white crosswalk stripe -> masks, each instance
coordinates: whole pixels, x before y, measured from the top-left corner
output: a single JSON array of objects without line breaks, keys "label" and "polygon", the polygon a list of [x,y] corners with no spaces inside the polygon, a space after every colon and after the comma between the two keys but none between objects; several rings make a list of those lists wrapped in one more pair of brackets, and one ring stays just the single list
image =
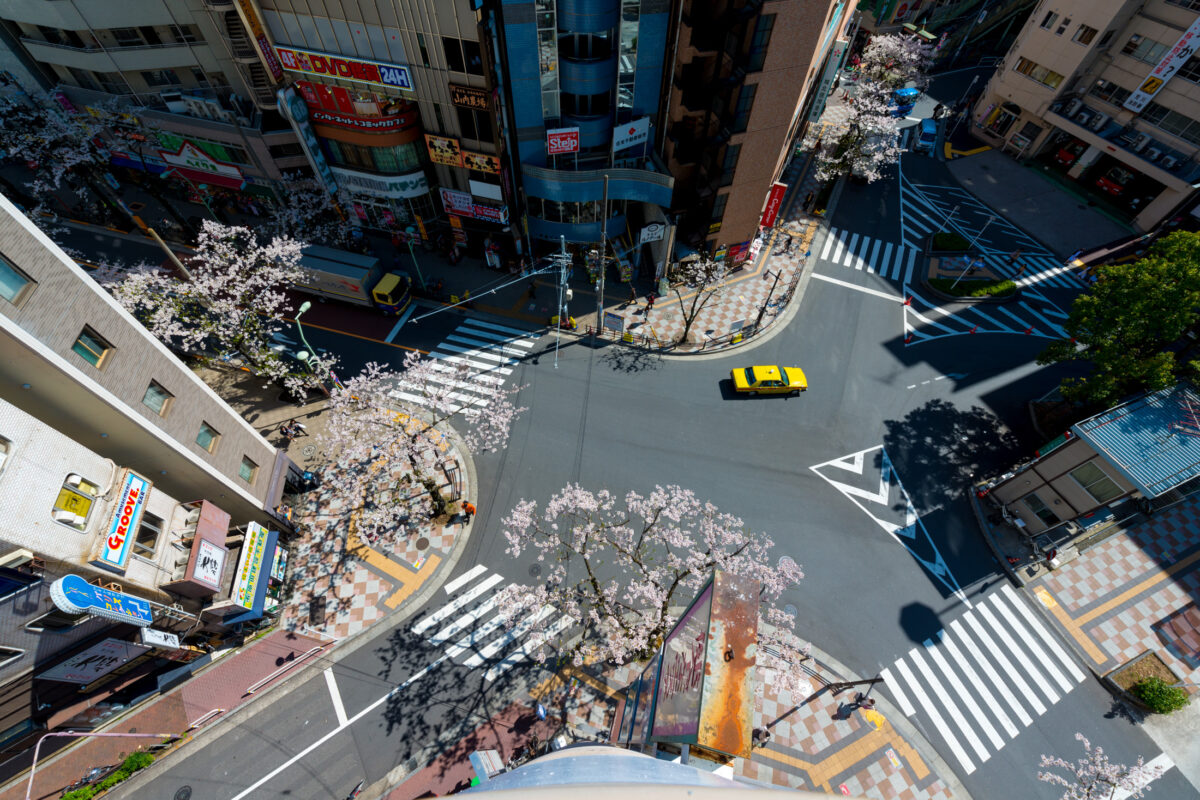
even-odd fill
[{"label": "white crosswalk stripe", "polygon": [[548,605],[530,613],[510,628],[505,625],[497,606],[497,594],[505,585],[505,578],[482,565],[477,565],[444,586],[449,599],[443,605],[430,611],[412,625],[411,631],[435,646],[444,648],[447,657],[473,669],[485,668],[484,678],[489,682],[495,681],[514,667],[532,659],[541,640],[556,636],[572,626],[575,620]]},{"label": "white crosswalk stripe", "polygon": [[912,280],[916,262],[917,250],[862,234],[831,227],[817,262],[875,274],[905,284]]},{"label": "white crosswalk stripe", "polygon": [[[450,389],[449,398],[459,405],[455,412],[471,413],[487,405],[485,389],[502,386],[523,358],[530,353],[538,337],[537,332],[474,319],[466,319],[429,354],[434,361],[433,370],[437,376],[433,382]],[[392,395],[401,400],[423,406],[429,401],[415,393],[395,391]],[[470,369],[469,377],[464,375],[463,368]]]},{"label": "white crosswalk stripe", "polygon": [[1027,727],[1085,679],[1085,673],[1022,597],[1007,585],[983,600],[919,647],[915,647],[879,673],[885,679],[882,688],[907,716],[928,721],[966,775],[972,773]]}]

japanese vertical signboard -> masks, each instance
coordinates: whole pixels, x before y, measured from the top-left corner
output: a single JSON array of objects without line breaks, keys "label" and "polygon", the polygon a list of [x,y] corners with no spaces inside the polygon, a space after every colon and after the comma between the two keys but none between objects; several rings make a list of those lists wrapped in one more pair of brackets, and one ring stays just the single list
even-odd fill
[{"label": "japanese vertical signboard", "polygon": [[251,0],[238,0],[237,9],[240,17],[253,38],[256,47],[263,62],[268,69],[274,82],[281,83],[283,79],[283,71],[277,56],[267,37],[260,20],[258,13]]},{"label": "japanese vertical signboard", "polygon": [[788,187],[786,184],[776,182],[772,186],[767,198],[760,222],[761,228],[769,228],[773,226],[777,218]]},{"label": "japanese vertical signboard", "polygon": [[808,119],[810,123],[817,123],[824,112],[828,96],[841,65],[843,56],[848,48],[848,41],[839,39],[834,42],[825,65],[821,79],[813,98]]},{"label": "japanese vertical signboard", "polygon": [[232,588],[231,599],[238,605],[247,609],[253,609],[258,582],[261,578],[269,531],[257,523],[251,522],[247,524],[246,534]]},{"label": "japanese vertical signboard", "polygon": [[151,487],[150,481],[127,469],[120,486],[113,509],[112,518],[99,545],[97,555],[90,561],[93,565],[123,573],[127,564]]},{"label": "japanese vertical signboard", "polygon": [[657,691],[655,720],[652,733],[654,737],[691,738],[698,734],[702,686],[708,643],[708,635],[713,587],[710,583],[681,618],[665,640]]},{"label": "japanese vertical signboard", "polygon": [[449,84],[450,95],[452,104],[456,106],[484,112],[488,112],[490,107],[488,91],[481,89],[453,84]]},{"label": "japanese vertical signboard", "polygon": [[580,150],[579,127],[547,129],[547,151],[549,155],[576,153]]},{"label": "japanese vertical signboard", "polygon": [[1167,52],[1155,68],[1146,77],[1142,84],[1124,101],[1124,107],[1135,112],[1142,112],[1153,97],[1161,90],[1163,86],[1195,52],[1197,39],[1200,34],[1200,15],[1179,39],[1171,50]]}]

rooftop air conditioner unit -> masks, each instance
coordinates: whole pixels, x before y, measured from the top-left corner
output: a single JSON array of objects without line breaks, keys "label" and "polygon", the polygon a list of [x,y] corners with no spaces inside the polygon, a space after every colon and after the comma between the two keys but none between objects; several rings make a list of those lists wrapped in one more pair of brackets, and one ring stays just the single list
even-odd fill
[{"label": "rooftop air conditioner unit", "polygon": [[212,114],[211,106],[203,99],[184,95],[183,100],[188,114],[198,117],[212,119]]},{"label": "rooftop air conditioner unit", "polygon": [[1152,162],[1158,161],[1163,156],[1163,151],[1159,148],[1152,147],[1145,150],[1144,155],[1146,159]]},{"label": "rooftop air conditioner unit", "polygon": [[1104,128],[1109,123],[1110,119],[1109,115],[1101,113],[1096,116],[1088,125],[1089,128],[1094,131],[1098,131]]},{"label": "rooftop air conditioner unit", "polygon": [[236,115],[231,111],[220,108],[215,109],[217,119],[218,118],[227,123],[234,124],[236,121]]},{"label": "rooftop air conditioner unit", "polygon": [[1142,152],[1150,144],[1151,140],[1149,134],[1136,134],[1130,141],[1130,148],[1135,152]]},{"label": "rooftop air conditioner unit", "polygon": [[1081,98],[1076,98],[1069,101],[1066,105],[1064,109],[1063,115],[1069,118],[1078,113],[1083,106],[1083,102]]}]

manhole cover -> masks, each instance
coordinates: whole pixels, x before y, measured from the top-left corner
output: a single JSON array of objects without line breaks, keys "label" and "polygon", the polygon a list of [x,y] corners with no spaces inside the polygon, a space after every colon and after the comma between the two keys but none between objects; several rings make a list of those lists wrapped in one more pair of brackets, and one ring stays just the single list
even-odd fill
[{"label": "manhole cover", "polygon": [[533,577],[539,577],[542,571],[542,568],[540,564],[534,564],[529,567],[528,573]]},{"label": "manhole cover", "polygon": [[790,615],[794,618],[798,617],[798,608],[793,604],[788,603],[784,605],[783,611]]},{"label": "manhole cover", "polygon": [[192,793],[192,787],[185,785],[178,789],[173,796],[173,800],[190,800]]},{"label": "manhole cover", "polygon": [[316,451],[316,446],[312,444],[307,444],[302,447],[301,452],[302,456],[307,459],[311,458],[315,455]]},{"label": "manhole cover", "polygon": [[416,547],[420,552],[428,548],[430,543],[428,537],[420,537],[416,542]]}]

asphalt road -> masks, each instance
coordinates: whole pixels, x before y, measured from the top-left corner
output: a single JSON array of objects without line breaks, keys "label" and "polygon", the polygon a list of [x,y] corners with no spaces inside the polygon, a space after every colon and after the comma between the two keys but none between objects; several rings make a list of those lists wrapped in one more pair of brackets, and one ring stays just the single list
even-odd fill
[{"label": "asphalt road", "polygon": [[[538,355],[519,364],[508,384],[525,385],[518,402],[526,407],[506,451],[477,457],[480,486],[475,534],[458,571],[481,563],[511,582],[536,582],[536,563],[509,557],[499,534],[501,517],[521,498],[543,501],[569,481],[621,492],[677,482],[775,538],[778,556],[788,555],[805,567],[806,579],[782,600],[799,610],[798,632],[863,675],[874,675],[957,620],[972,621],[1005,584],[971,517],[962,491],[970,477],[1002,470],[1041,443],[1028,427],[1025,403],[1054,387],[1062,373],[1031,363],[1045,341],[1021,335],[958,335],[906,346],[901,288],[879,275],[818,264],[815,273],[837,280],[812,279],[795,318],[782,332],[726,356],[663,359],[613,345],[578,340],[560,351],[556,368],[545,337]],[[194,798],[342,797],[359,778],[377,781],[436,739],[452,745],[458,732],[507,706],[515,682],[536,678],[536,670],[517,668],[494,685],[456,661],[438,661],[444,651],[404,629],[371,631],[372,642],[332,667],[345,715],[340,717],[325,676],[317,672],[276,701],[201,744],[138,786],[138,797],[171,797],[180,786],[192,786]],[[1062,793],[1034,779],[1041,753],[1079,756],[1072,734],[1081,730],[1120,762],[1158,754],[1148,738],[1114,711],[1110,696],[1089,678],[1072,686],[1017,735],[958,775],[975,798],[1053,798]],[[895,180],[848,189],[829,224],[894,242]],[[755,363],[797,364],[807,371],[811,390],[797,398],[740,398],[728,390],[729,369]],[[313,334],[350,361],[390,352],[386,345]],[[914,718],[951,766],[963,763],[938,726],[919,713]],[[1199,796],[1175,770],[1155,784],[1155,791],[1173,799]],[[427,348],[440,329],[428,326],[411,339],[406,325],[394,342]],[[925,184],[939,179],[939,164],[917,163]],[[888,491],[882,503],[863,502],[863,492],[879,491],[882,479]]]}]

